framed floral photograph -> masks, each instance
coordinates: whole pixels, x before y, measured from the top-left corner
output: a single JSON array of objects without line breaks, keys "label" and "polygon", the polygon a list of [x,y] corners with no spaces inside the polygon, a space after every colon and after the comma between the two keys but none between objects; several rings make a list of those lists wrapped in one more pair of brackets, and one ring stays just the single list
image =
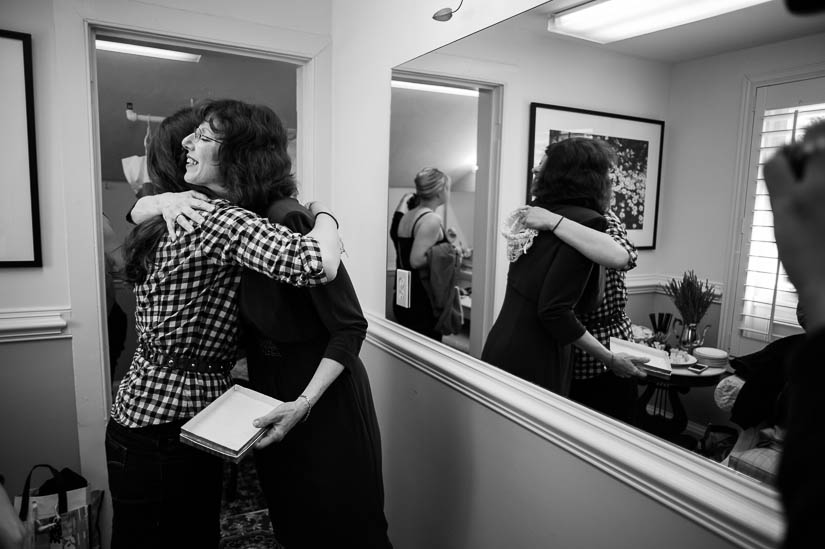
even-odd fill
[{"label": "framed floral photograph", "polygon": [[0,118],[3,122],[3,130],[0,134],[0,180],[3,186],[3,199],[0,203],[0,267],[42,267],[37,171],[32,64],[31,35],[12,31],[0,30],[0,96],[3,100],[0,104]]},{"label": "framed floral photograph", "polygon": [[611,173],[614,195],[611,209],[625,225],[629,238],[638,249],[654,249],[656,241],[657,216],[664,130],[664,121],[539,103],[530,103],[530,142],[527,179],[527,202],[531,200],[532,169],[539,164],[548,145],[572,137],[581,137],[604,140],[611,145],[617,155],[617,163]]}]

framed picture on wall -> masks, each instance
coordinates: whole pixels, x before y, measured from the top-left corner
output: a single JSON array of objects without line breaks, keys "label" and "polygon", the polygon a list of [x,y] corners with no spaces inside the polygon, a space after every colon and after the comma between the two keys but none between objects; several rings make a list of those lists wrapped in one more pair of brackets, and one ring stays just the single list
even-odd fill
[{"label": "framed picture on wall", "polygon": [[530,142],[527,180],[527,202],[531,200],[532,169],[539,164],[548,145],[571,137],[582,137],[604,140],[612,146],[617,156],[617,164],[611,174],[613,184],[614,198],[611,208],[626,226],[629,238],[638,249],[655,249],[659,188],[664,130],[664,121],[537,103],[530,103]]},{"label": "framed picture on wall", "polygon": [[0,98],[0,118],[3,122],[3,130],[0,134],[0,181],[2,185],[3,198],[0,202],[0,267],[42,267],[38,194],[32,65],[31,35],[12,31],[0,30]]}]

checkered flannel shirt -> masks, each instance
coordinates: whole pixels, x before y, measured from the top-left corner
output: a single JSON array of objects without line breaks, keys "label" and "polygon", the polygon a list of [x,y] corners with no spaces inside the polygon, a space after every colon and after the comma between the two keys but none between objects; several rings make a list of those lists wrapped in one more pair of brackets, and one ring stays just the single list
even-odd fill
[{"label": "checkered flannel shirt", "polygon": [[[606,269],[604,298],[601,304],[593,311],[585,315],[580,315],[579,319],[589,332],[607,348],[611,337],[629,340],[631,323],[625,312],[627,300],[627,291],[625,281],[626,271],[635,267],[638,255],[635,247],[628,239],[624,225],[612,211],[607,211],[604,216],[608,223],[606,232],[629,253],[630,258],[625,270]],[[594,378],[605,371],[602,363],[574,345],[574,379],[581,380]]]},{"label": "checkered flannel shirt", "polygon": [[[155,253],[154,264],[145,281],[135,286],[136,308],[135,314],[138,345],[150,351],[207,362],[235,361],[238,350],[238,306],[236,298],[242,267],[248,267],[267,274],[277,280],[298,286],[314,286],[327,282],[317,240],[290,231],[222,200],[213,201],[216,207],[193,233],[188,234],[179,228],[175,242],[167,237],[160,242]],[[136,352],[128,372],[121,383],[111,411],[112,418],[126,427],[142,427],[192,417],[226,390],[231,384],[229,373],[201,373],[184,371],[153,364]]]}]

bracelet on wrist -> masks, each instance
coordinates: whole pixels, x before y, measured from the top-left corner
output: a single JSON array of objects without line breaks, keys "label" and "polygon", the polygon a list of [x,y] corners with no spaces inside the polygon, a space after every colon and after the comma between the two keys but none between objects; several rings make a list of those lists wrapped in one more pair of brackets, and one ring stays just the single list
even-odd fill
[{"label": "bracelet on wrist", "polygon": [[560,218],[550,231],[554,233],[560,224],[565,218],[564,216],[560,216]]},{"label": "bracelet on wrist", "polygon": [[306,422],[308,418],[310,415],[312,407],[311,401],[309,399],[306,395],[301,394],[298,398],[302,398],[306,401],[307,405],[307,410],[302,419],[301,418],[301,422]]},{"label": "bracelet on wrist", "polygon": [[606,369],[608,370],[612,370],[614,366],[615,360],[615,354],[611,352],[610,355],[609,359],[605,362],[603,363]]},{"label": "bracelet on wrist", "polygon": [[335,223],[336,224],[336,228],[340,228],[340,226],[337,219],[336,219],[334,215],[329,212],[325,211],[321,211],[317,213],[314,216],[316,220],[318,216],[322,215],[326,215],[330,217]]}]

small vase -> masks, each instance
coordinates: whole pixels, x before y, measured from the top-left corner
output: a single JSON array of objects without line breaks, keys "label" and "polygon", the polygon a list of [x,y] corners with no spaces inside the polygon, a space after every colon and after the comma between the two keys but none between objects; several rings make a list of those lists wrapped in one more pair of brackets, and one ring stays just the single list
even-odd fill
[{"label": "small vase", "polygon": [[678,344],[679,348],[686,351],[691,354],[695,348],[703,345],[706,333],[710,326],[709,324],[705,326],[700,335],[698,328],[698,323],[683,323],[678,318],[677,320],[682,326],[682,330],[680,334],[678,334]]}]

